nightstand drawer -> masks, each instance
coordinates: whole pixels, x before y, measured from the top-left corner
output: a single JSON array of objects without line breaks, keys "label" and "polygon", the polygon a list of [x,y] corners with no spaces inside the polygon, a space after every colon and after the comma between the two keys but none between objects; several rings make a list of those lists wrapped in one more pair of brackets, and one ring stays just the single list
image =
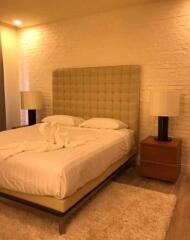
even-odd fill
[{"label": "nightstand drawer", "polygon": [[141,161],[149,161],[157,163],[161,163],[172,164],[176,165],[178,163],[179,159],[179,153],[177,153],[181,150],[178,148],[169,148],[157,147],[146,145],[141,146]]},{"label": "nightstand drawer", "polygon": [[156,163],[145,162],[141,162],[140,171],[141,176],[142,176],[164,180],[173,182],[178,178],[180,171],[180,165],[167,165]]},{"label": "nightstand drawer", "polygon": [[165,142],[163,141],[156,141],[154,137],[150,136],[145,139],[141,142],[140,153],[140,172],[142,176],[159,179],[162,180],[171,181],[175,181],[177,178],[180,172],[181,164],[181,140],[176,138],[174,138],[170,141]]}]

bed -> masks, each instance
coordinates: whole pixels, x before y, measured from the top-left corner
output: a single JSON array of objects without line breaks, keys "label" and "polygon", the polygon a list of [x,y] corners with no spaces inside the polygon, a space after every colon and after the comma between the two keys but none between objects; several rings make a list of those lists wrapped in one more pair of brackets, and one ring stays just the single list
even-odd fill
[{"label": "bed", "polygon": [[[92,140],[81,146],[49,153],[22,153],[11,158],[7,161],[0,162],[0,195],[5,198],[11,199],[52,213],[59,217],[59,230],[61,234],[65,232],[65,219],[67,215],[83,203],[111,178],[117,171],[127,164],[136,155],[137,151],[139,108],[140,66],[114,66],[112,67],[78,68],[66,69],[59,69],[53,72],[53,110],[54,114],[62,114],[82,117],[86,119],[94,117],[105,117],[119,119],[128,124],[130,129],[112,130],[83,129],[76,127],[65,127],[64,131],[68,132],[72,135],[81,137],[92,136]],[[16,140],[20,142],[23,138],[30,140],[40,138],[37,125],[30,127],[12,130],[0,133],[0,145]]]}]

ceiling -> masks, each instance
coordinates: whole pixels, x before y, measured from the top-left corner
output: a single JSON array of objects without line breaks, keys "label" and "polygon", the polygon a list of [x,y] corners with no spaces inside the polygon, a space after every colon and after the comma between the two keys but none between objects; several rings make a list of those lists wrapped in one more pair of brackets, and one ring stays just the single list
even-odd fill
[{"label": "ceiling", "polygon": [[13,19],[19,19],[23,21],[22,27],[27,27],[55,21],[62,19],[74,17],[87,15],[100,12],[108,11],[116,8],[120,8],[128,6],[129,4],[133,4],[140,3],[148,1],[149,0],[30,0],[32,1],[26,0],[0,0],[0,22],[9,24],[13,24]]}]

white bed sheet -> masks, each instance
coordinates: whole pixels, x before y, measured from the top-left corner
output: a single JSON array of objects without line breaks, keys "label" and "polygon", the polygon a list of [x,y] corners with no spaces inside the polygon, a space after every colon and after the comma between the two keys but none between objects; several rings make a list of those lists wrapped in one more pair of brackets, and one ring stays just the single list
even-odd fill
[{"label": "white bed sheet", "polygon": [[[71,195],[81,187],[91,180],[97,177],[109,167],[113,163],[118,160],[126,154],[130,152],[134,144],[134,132],[128,129],[114,130],[100,130],[75,127],[65,127],[61,130],[68,133],[74,141],[83,140],[92,136],[92,140],[87,142],[84,144],[76,147],[63,149],[51,152],[24,152],[2,161],[0,161],[0,187],[15,191],[36,195],[53,196],[59,199],[62,199]],[[33,141],[40,140],[41,136],[38,129],[39,124],[33,126],[6,131],[0,133],[0,146],[1,146],[19,141]]]}]

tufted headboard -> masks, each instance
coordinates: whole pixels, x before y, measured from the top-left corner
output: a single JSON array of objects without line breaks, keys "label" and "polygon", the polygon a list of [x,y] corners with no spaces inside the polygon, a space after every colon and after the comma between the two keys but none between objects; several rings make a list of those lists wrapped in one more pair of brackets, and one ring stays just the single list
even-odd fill
[{"label": "tufted headboard", "polygon": [[55,70],[53,73],[53,114],[63,114],[83,117],[86,119],[93,117],[107,117],[119,119],[128,124],[130,128],[138,132],[139,116],[139,100],[140,78],[140,67],[135,65],[130,65],[126,66],[117,66],[99,67],[77,68],[68,68]]}]

